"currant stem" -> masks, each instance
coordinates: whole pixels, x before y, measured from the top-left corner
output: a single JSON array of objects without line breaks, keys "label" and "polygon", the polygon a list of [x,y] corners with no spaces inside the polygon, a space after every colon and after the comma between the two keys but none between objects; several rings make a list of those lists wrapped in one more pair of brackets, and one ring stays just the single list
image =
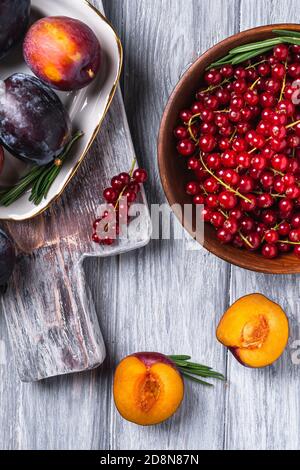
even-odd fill
[{"label": "currant stem", "polygon": [[254,248],[253,246],[246,237],[245,237],[242,233],[240,229],[239,234],[240,236],[245,243],[252,249]]},{"label": "currant stem", "polygon": [[204,90],[201,90],[201,93],[208,93],[215,90],[216,89],[222,86],[227,83],[229,83],[230,80],[228,79],[223,80],[219,85],[217,85],[211,86]]},{"label": "currant stem", "polygon": [[296,121],[292,123],[287,126],[286,125],[286,129],[289,129],[295,126],[300,123],[300,120]]},{"label": "currant stem", "polygon": [[277,244],[278,243],[280,243],[287,244],[296,246],[300,245],[300,242],[293,242],[286,240],[278,240]]},{"label": "currant stem", "polygon": [[261,64],[266,62],[268,60],[264,60],[260,61],[252,65],[251,63],[246,69],[247,70],[248,70],[252,68],[256,68],[258,65],[262,65]]},{"label": "currant stem", "polygon": [[260,76],[252,85],[250,88],[251,91],[253,91],[260,80]]},{"label": "currant stem", "polygon": [[[121,192],[118,198],[114,207],[115,211],[117,209],[121,199],[123,195],[127,188],[127,186],[125,186]],[[136,165],[137,160],[135,159],[134,158],[132,165],[132,166],[129,173],[130,177],[134,176],[133,175],[134,170]]]},{"label": "currant stem", "polygon": [[[286,72],[283,80],[283,82],[281,92],[279,100],[279,102],[282,101],[284,94],[284,93],[286,86],[286,82],[287,74]],[[285,63],[285,69],[287,69],[287,60]]]}]

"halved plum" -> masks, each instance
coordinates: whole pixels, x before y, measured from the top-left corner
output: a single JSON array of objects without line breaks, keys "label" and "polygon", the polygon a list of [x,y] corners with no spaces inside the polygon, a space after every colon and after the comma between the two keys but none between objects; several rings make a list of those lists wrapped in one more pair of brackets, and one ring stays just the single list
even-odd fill
[{"label": "halved plum", "polygon": [[6,79],[4,82],[0,82],[0,143],[10,151],[15,156],[25,161],[40,165],[44,165],[50,162],[60,154],[65,146],[69,142],[71,135],[71,123],[68,114],[58,96],[46,85],[35,77],[24,74],[14,74]]},{"label": "halved plum", "polygon": [[25,34],[29,24],[30,6],[30,0],[0,0],[0,59],[6,55],[12,47],[14,47],[22,38]]}]

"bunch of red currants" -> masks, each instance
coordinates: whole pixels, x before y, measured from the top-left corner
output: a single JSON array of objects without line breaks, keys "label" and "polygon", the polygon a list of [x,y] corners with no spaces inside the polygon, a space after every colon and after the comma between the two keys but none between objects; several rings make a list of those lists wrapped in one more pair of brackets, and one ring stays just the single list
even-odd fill
[{"label": "bunch of red currants", "polygon": [[205,206],[202,212],[203,220],[215,226],[219,242],[254,251],[260,250],[264,258],[273,259],[281,254],[293,251],[300,259],[300,111],[299,105],[300,75],[300,46],[282,44],[275,47],[272,53],[238,66],[226,65],[219,69],[211,69],[203,77],[208,87],[197,92],[195,101],[189,109],[182,110],[180,114],[180,125],[174,130],[178,153],[187,160],[187,168],[193,172],[193,177],[186,187],[186,191],[193,199],[193,204]]},{"label": "bunch of red currants", "polygon": [[[109,246],[113,245],[116,240],[116,238],[120,233],[120,227],[125,224],[128,224],[130,220],[128,213],[130,205],[135,202],[143,184],[147,181],[148,177],[146,170],[142,169],[137,169],[128,173],[122,173],[112,178],[111,183],[111,187],[104,189],[103,196],[106,202],[106,207],[101,217],[96,220],[93,225],[93,232],[92,241],[98,244]],[[104,227],[100,232],[99,230],[100,223]]]}]

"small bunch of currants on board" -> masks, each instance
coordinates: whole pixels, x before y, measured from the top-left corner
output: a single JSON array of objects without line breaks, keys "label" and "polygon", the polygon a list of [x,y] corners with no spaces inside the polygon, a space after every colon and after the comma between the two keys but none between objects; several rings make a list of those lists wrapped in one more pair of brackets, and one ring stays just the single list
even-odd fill
[{"label": "small bunch of currants on board", "polygon": [[215,227],[218,240],[223,244],[231,244],[237,248],[261,252],[266,259],[275,259],[281,254],[293,251],[300,259],[300,56],[300,34],[292,31],[273,31],[281,36],[258,43],[249,44],[235,48],[224,58],[213,64],[207,70],[203,79],[207,85],[196,93],[196,98],[190,107],[181,111],[179,124],[174,131],[179,155],[185,158],[187,166],[192,175],[186,187],[186,193],[192,197],[194,205],[203,205],[202,216],[204,221]]},{"label": "small bunch of currants on board", "polygon": [[103,192],[103,196],[106,203],[106,208],[100,217],[94,221],[93,230],[92,241],[99,245],[112,246],[121,232],[121,227],[129,224],[130,220],[129,211],[130,206],[136,201],[137,197],[141,190],[141,185],[147,181],[148,177],[147,171],[143,169],[138,169],[134,170],[136,163],[135,159],[129,173],[124,172],[112,178],[110,187],[106,188]]}]

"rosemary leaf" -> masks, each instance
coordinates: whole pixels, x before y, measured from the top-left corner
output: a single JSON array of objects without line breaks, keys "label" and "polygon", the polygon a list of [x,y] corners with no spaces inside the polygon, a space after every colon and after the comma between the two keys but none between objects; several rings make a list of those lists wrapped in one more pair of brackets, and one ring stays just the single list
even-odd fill
[{"label": "rosemary leaf", "polygon": [[186,378],[190,380],[198,383],[205,386],[212,387],[213,387],[213,385],[209,383],[196,378],[184,372],[182,372],[182,375]]},{"label": "rosemary leaf", "polygon": [[[175,356],[168,356],[175,364],[180,372],[181,372],[183,376],[190,379],[200,383],[204,382],[196,378],[197,377],[210,378],[224,381],[225,377],[222,374],[215,371],[211,368],[207,366],[193,362],[189,362],[191,358],[190,356],[179,355]],[[212,386],[211,384],[208,385]]]},{"label": "rosemary leaf", "polygon": [[283,38],[275,38],[273,39],[269,39],[264,41],[251,43],[236,47],[229,52],[230,55],[234,55],[246,52],[248,52],[267,47],[273,47],[278,44],[280,44],[283,42]]},{"label": "rosemary leaf", "polygon": [[189,368],[196,369],[209,370],[207,371],[212,370],[212,368],[201,364],[198,364],[190,362],[186,362],[186,366],[190,367]]},{"label": "rosemary leaf", "polygon": [[187,361],[191,359],[191,357],[189,356],[183,355],[179,356],[181,355],[170,355],[172,356],[168,356],[171,360],[175,361],[177,360],[182,361],[180,360],[184,361]]},{"label": "rosemary leaf", "polygon": [[210,371],[198,370],[186,368],[181,368],[179,367],[180,370],[189,374],[198,376],[202,377],[213,378],[220,380],[225,381],[225,377],[223,375],[216,372]]},{"label": "rosemary leaf", "polygon": [[272,50],[273,46],[264,48],[249,52],[244,52],[246,53],[236,55],[235,57],[231,56],[232,58],[231,63],[232,65],[236,65],[247,61],[260,55],[271,50]]},{"label": "rosemary leaf", "polygon": [[300,36],[299,38],[291,37],[285,37],[283,41],[282,42],[295,45],[300,45]]},{"label": "rosemary leaf", "polygon": [[287,30],[276,30],[276,29],[272,31],[274,34],[277,34],[281,36],[283,35],[285,36],[289,36],[297,38],[300,38],[300,33],[295,31]]}]

